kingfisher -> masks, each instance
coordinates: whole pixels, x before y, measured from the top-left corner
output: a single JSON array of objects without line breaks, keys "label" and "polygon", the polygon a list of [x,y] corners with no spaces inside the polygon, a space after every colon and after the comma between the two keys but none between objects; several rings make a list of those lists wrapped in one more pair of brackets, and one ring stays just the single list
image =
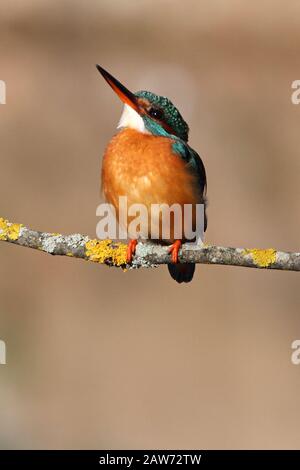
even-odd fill
[{"label": "kingfisher", "polygon": [[[118,131],[107,145],[103,158],[102,169],[102,188],[106,201],[114,206],[118,220],[119,208],[119,198],[125,195],[128,199],[128,206],[132,204],[143,204],[150,210],[151,204],[166,204],[170,207],[174,204],[179,204],[184,216],[184,206],[189,203],[193,208],[197,204],[204,204],[204,232],[207,226],[206,207],[206,192],[207,184],[205,167],[199,155],[188,145],[189,127],[178,110],[168,98],[146,91],[131,92],[107,71],[97,64],[96,68],[125,105],[117,127]],[[178,262],[179,251],[182,245],[186,241],[183,235],[179,240],[174,237],[175,232],[171,230],[169,238],[157,237],[160,243],[169,245],[169,251],[171,258],[168,268],[170,275],[179,283],[192,281],[196,265],[192,263],[183,264]],[[131,263],[136,250],[137,239],[131,239],[128,244],[127,253],[127,263]]]}]

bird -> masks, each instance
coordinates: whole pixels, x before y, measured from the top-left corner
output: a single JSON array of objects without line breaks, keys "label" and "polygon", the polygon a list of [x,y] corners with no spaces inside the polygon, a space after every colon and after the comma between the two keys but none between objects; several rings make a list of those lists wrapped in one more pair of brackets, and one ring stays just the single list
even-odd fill
[{"label": "bird", "polygon": [[[183,209],[185,204],[191,204],[193,208],[197,204],[204,204],[204,232],[207,226],[206,206],[207,181],[205,167],[198,153],[188,145],[189,127],[174,104],[166,97],[147,91],[132,92],[106,70],[97,63],[96,68],[125,105],[115,134],[106,147],[102,163],[101,183],[105,199],[116,209],[117,219],[119,207],[118,202],[120,196],[127,196],[128,204],[145,204],[149,209],[152,204],[179,204]],[[162,237],[159,230],[159,243],[168,244],[171,258],[168,268],[171,277],[179,283],[189,283],[193,278],[195,267],[195,263],[178,263],[179,251],[185,240],[183,236],[175,240],[174,226],[167,239]],[[135,254],[137,239],[131,239],[128,244],[127,251],[127,263],[131,263]],[[161,221],[156,221],[159,226]]]}]

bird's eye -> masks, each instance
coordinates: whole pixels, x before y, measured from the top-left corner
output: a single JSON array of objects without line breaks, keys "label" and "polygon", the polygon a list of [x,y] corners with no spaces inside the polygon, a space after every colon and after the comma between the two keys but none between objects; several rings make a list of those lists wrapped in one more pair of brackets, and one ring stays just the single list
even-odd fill
[{"label": "bird's eye", "polygon": [[154,119],[158,119],[158,120],[162,118],[163,116],[163,111],[161,109],[157,108],[151,107],[148,111],[149,116],[153,117]]}]

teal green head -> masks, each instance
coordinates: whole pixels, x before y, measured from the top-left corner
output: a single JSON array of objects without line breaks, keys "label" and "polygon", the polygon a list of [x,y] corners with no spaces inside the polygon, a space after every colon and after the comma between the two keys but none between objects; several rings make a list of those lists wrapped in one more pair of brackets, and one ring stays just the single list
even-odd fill
[{"label": "teal green head", "polygon": [[105,70],[97,64],[97,69],[124,103],[124,110],[119,123],[119,127],[132,127],[142,132],[149,133],[160,136],[176,136],[182,140],[188,142],[188,137],[189,129],[187,124],[182,117],[178,110],[168,98],[157,95],[149,91],[141,91],[133,93],[126,88],[117,80]]}]

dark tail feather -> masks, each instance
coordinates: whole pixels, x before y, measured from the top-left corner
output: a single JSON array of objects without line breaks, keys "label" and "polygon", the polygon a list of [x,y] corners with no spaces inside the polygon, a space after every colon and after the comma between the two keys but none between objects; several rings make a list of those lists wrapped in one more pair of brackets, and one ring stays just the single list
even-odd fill
[{"label": "dark tail feather", "polygon": [[195,264],[168,264],[168,269],[170,274],[173,279],[179,283],[185,282],[186,283],[190,282],[193,278],[193,277],[195,270]]}]

